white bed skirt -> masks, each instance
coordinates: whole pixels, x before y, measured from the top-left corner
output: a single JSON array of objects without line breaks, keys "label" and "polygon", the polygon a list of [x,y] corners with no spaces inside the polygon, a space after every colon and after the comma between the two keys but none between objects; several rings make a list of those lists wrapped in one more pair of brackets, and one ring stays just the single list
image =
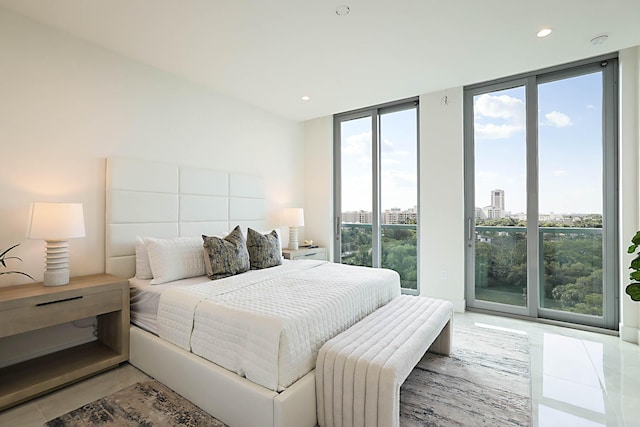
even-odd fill
[{"label": "white bed skirt", "polygon": [[315,371],[310,372],[280,394],[267,389],[163,340],[156,336],[133,325],[130,330],[130,363],[147,374],[155,378],[218,419],[233,427],[252,427],[256,426],[275,427],[311,427],[317,424],[315,380]]}]

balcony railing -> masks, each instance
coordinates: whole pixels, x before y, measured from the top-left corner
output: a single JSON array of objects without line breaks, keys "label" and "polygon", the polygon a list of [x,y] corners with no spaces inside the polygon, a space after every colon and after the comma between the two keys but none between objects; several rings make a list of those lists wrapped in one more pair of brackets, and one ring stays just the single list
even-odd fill
[{"label": "balcony railing", "polygon": [[[402,288],[417,289],[417,226],[413,224],[382,224],[381,228],[382,236],[382,251],[381,266],[397,271],[400,275]],[[342,240],[341,255],[341,262],[345,264],[372,266],[372,225],[359,223],[341,223]]]},{"label": "balcony railing", "polygon": [[[603,257],[602,228],[550,227],[542,227],[538,229],[539,235],[539,299],[541,307],[598,316],[602,316],[602,279]],[[506,227],[476,226],[475,285],[476,299],[520,306],[526,306],[527,298],[527,260],[526,227]]]}]

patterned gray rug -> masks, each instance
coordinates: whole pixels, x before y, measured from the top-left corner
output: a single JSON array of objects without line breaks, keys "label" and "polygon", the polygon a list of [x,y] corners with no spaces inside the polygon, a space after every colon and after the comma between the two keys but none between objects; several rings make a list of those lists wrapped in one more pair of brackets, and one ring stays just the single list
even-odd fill
[{"label": "patterned gray rug", "polygon": [[459,326],[454,324],[453,350],[450,357],[427,353],[414,369],[401,388],[400,409],[401,416],[400,423],[402,427],[417,426],[530,426],[531,422],[530,362],[528,336],[476,326]]},{"label": "patterned gray rug", "polygon": [[65,414],[46,423],[46,427],[86,427],[90,426],[113,427],[168,427],[172,426],[207,427],[225,427],[226,425],[211,416],[162,384],[154,380],[135,384],[106,397],[97,400]]},{"label": "patterned gray rug", "polygon": [[[475,326],[469,327],[455,325],[453,351],[450,357],[427,354],[412,372],[401,388],[400,423],[402,427],[419,426],[526,426],[531,424],[531,412],[528,337]],[[127,426],[163,427],[168,426],[193,426],[224,427],[225,423],[220,422],[163,385],[153,380],[139,383],[77,409],[46,423],[46,427]]]}]

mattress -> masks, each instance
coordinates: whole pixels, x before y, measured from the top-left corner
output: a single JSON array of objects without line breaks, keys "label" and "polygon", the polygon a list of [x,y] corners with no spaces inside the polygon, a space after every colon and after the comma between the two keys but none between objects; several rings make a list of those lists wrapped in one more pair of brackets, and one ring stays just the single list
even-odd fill
[{"label": "mattress", "polygon": [[399,275],[391,270],[342,265],[322,261],[300,260],[285,263],[279,267],[256,271],[251,275],[244,274],[213,282],[171,287],[161,294],[158,309],[158,330],[160,337],[196,354],[271,390],[281,391],[312,370],[320,347],[329,339],[348,328],[401,293]]},{"label": "mattress", "polygon": [[129,279],[130,289],[130,319],[131,323],[158,336],[157,319],[157,315],[160,296],[164,291],[171,288],[207,282],[210,280],[205,276],[199,276],[175,281],[157,285],[150,285],[151,279],[138,279],[134,277]]},{"label": "mattress", "polygon": [[[139,279],[134,277],[129,279],[130,289],[130,313],[131,323],[156,335],[159,335],[157,321],[158,309],[161,295],[168,289],[177,288],[192,285],[203,285],[205,289],[212,281],[206,276],[198,276],[169,282],[161,284],[151,284],[151,279]],[[234,283],[241,282],[245,284],[249,284],[285,274],[291,269],[292,265],[288,265],[291,261],[287,260],[283,260],[283,265],[266,270],[251,270],[241,275],[223,279],[216,281],[216,285],[225,286],[223,285],[230,282],[232,287]],[[190,321],[187,327],[191,328]],[[181,346],[188,349],[188,346]]]}]

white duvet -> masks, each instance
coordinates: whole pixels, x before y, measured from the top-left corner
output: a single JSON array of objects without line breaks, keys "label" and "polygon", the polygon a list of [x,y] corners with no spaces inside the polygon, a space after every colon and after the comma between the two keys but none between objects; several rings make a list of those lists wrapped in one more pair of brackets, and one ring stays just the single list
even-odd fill
[{"label": "white duvet", "polygon": [[314,368],[318,351],[325,342],[400,294],[400,282],[398,273],[390,270],[350,266],[319,261],[296,261],[285,263],[281,266],[247,273],[221,280],[169,289],[161,296],[158,311],[158,330],[161,337],[271,390],[283,390]]}]

